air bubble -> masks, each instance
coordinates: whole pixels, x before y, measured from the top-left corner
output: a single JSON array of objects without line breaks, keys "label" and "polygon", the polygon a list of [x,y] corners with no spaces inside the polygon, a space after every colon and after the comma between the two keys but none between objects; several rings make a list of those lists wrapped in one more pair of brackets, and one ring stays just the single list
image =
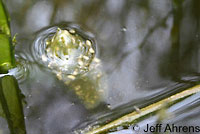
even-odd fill
[{"label": "air bubble", "polygon": [[128,29],[124,27],[120,30],[123,32],[126,32],[127,30]]}]

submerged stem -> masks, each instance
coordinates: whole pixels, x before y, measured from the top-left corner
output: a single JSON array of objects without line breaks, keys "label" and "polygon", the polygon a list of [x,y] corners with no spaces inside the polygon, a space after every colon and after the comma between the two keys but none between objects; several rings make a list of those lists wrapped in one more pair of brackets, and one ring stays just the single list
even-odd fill
[{"label": "submerged stem", "polygon": [[137,120],[151,113],[155,112],[159,110],[163,107],[164,104],[169,103],[174,103],[179,100],[183,98],[187,97],[196,93],[200,92],[200,85],[195,85],[197,86],[192,87],[181,92],[164,99],[157,102],[141,109],[139,113],[136,111],[133,112],[111,122],[105,125],[88,132],[85,134],[98,134],[103,133],[110,130],[110,129],[115,128],[124,124],[130,124],[136,120]]}]

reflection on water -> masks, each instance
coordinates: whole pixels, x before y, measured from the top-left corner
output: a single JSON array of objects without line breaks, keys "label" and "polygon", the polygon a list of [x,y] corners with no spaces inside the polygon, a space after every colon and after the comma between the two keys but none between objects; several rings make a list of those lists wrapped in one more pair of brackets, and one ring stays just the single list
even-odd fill
[{"label": "reflection on water", "polygon": [[[179,91],[199,83],[200,59],[199,31],[200,5],[199,0],[184,1],[178,2],[175,0],[166,1],[148,0],[121,0],[117,1],[113,0],[87,0],[87,2],[76,0],[72,1],[66,0],[53,0],[43,1],[21,0],[7,0],[6,3],[11,15],[11,22],[12,34],[19,33],[16,49],[16,54],[28,61],[27,70],[28,74],[27,78],[19,85],[25,94],[28,107],[25,109],[27,129],[28,134],[47,134],[68,133],[78,128],[84,128],[90,124],[100,124],[134,110],[133,105],[143,107],[159,100]],[[98,45],[98,56],[101,60],[102,64],[102,70],[107,74],[108,91],[108,95],[105,99],[105,104],[109,104],[110,111],[104,104],[92,110],[87,110],[69,87],[57,79],[42,63],[38,64],[34,59],[31,54],[30,48],[34,39],[34,32],[51,24],[56,24],[64,21],[75,23],[94,34]],[[199,108],[198,95],[193,95],[193,100],[191,99],[178,103],[177,109],[171,111],[174,115],[172,122],[178,123],[199,124],[200,122],[198,118],[192,123],[192,119],[197,116]],[[0,124],[5,123],[1,119]],[[4,130],[7,128],[3,126]]]}]

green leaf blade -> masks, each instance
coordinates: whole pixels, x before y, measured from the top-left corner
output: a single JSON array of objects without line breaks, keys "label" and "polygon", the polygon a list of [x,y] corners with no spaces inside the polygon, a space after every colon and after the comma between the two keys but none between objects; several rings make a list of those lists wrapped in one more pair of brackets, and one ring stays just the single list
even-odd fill
[{"label": "green leaf blade", "polygon": [[8,123],[11,134],[26,134],[25,124],[23,110],[21,97],[21,93],[16,80],[13,76],[5,76],[0,78],[0,100],[1,106],[3,110]]}]

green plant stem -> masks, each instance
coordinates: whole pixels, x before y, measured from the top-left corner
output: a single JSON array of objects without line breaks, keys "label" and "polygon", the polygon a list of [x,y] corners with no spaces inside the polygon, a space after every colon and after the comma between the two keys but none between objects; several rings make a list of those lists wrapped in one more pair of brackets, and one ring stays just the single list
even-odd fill
[{"label": "green plant stem", "polygon": [[9,17],[7,16],[5,8],[3,4],[2,0],[0,0],[0,74],[3,73],[7,73],[9,69],[10,69],[14,67],[15,67],[14,52],[14,48],[12,44],[10,31],[9,22]]},{"label": "green plant stem", "polygon": [[21,92],[18,86],[18,84],[16,80],[13,76],[7,76],[9,75],[2,77],[0,77],[0,103],[2,108],[4,112],[4,116],[5,116],[8,123],[8,126],[11,134],[26,134],[24,118],[22,103],[22,99]]}]

